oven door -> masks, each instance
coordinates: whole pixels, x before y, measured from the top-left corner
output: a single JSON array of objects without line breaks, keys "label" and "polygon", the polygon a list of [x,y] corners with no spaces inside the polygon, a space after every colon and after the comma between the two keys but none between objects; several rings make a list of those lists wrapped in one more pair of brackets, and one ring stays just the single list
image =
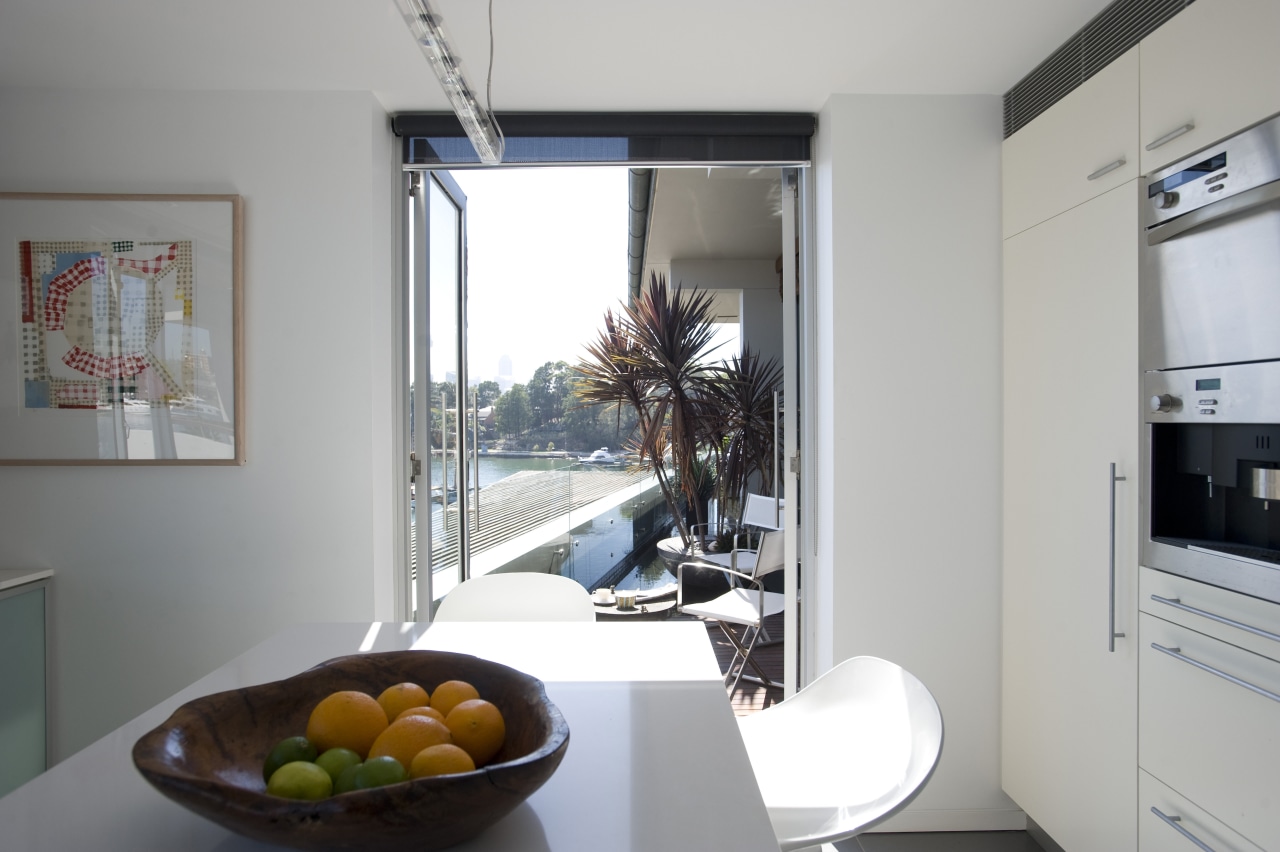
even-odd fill
[{"label": "oven door", "polygon": [[1280,334],[1276,333],[1280,307],[1280,120],[1278,116],[1150,176],[1145,214],[1147,241],[1143,255],[1140,310],[1140,361],[1143,371],[1276,359],[1280,358]]}]

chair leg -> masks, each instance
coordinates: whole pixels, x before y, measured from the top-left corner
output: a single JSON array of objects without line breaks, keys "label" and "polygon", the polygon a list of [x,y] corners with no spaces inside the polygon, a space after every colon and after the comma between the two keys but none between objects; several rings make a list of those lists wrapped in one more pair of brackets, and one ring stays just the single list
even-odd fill
[{"label": "chair leg", "polygon": [[[725,676],[726,683],[732,675],[733,680],[730,692],[736,691],[741,680],[746,680],[770,687],[781,687],[781,685],[770,679],[751,654],[761,633],[761,628],[749,626],[745,628],[741,641],[724,622],[719,622],[721,629],[735,647],[735,652]],[[746,675],[745,670],[748,665],[756,672],[756,676]],[[737,670],[735,675],[735,665]]]}]

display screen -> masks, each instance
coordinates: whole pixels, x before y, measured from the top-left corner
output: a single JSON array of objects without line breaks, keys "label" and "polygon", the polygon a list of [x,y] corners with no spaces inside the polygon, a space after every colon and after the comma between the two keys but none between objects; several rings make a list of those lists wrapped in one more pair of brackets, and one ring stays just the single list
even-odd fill
[{"label": "display screen", "polygon": [[1198,391],[1221,390],[1221,378],[1213,378],[1211,379],[1200,379],[1195,381],[1195,389]]},{"label": "display screen", "polygon": [[1167,191],[1221,169],[1227,165],[1227,154],[1223,152],[1149,185],[1148,190],[1148,197],[1153,197],[1161,192]]}]

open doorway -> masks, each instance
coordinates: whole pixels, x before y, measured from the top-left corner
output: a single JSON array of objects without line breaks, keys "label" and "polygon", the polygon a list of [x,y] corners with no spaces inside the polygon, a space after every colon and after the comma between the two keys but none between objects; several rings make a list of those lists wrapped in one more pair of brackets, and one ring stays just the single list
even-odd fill
[{"label": "open doorway", "polygon": [[[689,166],[651,169],[648,196],[638,199],[631,170],[618,166],[485,169],[418,172],[410,208],[411,290],[410,434],[420,467],[410,500],[411,557],[407,580],[412,617],[425,621],[435,602],[468,577],[496,571],[529,570],[566,574],[590,590],[610,586],[658,589],[675,578],[644,550],[672,526],[669,505],[653,482],[626,464],[631,425],[625,408],[585,407],[574,396],[574,371],[603,325],[605,313],[635,300],[654,273],[710,299],[716,359],[739,354],[742,347],[796,369],[795,287],[782,287],[784,277],[796,278],[795,259],[781,248],[795,241],[795,195],[785,191],[789,169]],[[647,205],[640,263],[628,262],[635,253],[635,205]],[[783,458],[780,445],[773,451],[776,487]]]}]

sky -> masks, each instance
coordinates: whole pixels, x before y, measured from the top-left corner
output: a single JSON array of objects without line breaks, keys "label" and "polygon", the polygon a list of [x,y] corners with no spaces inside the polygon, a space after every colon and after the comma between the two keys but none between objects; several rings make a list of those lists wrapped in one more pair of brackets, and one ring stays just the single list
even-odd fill
[{"label": "sky", "polygon": [[511,358],[513,380],[524,384],[538,367],[548,361],[576,362],[601,327],[605,309],[618,307],[627,293],[628,183],[626,167],[543,168],[462,169],[451,173],[467,197],[469,371],[472,382],[496,378],[503,354]]}]

